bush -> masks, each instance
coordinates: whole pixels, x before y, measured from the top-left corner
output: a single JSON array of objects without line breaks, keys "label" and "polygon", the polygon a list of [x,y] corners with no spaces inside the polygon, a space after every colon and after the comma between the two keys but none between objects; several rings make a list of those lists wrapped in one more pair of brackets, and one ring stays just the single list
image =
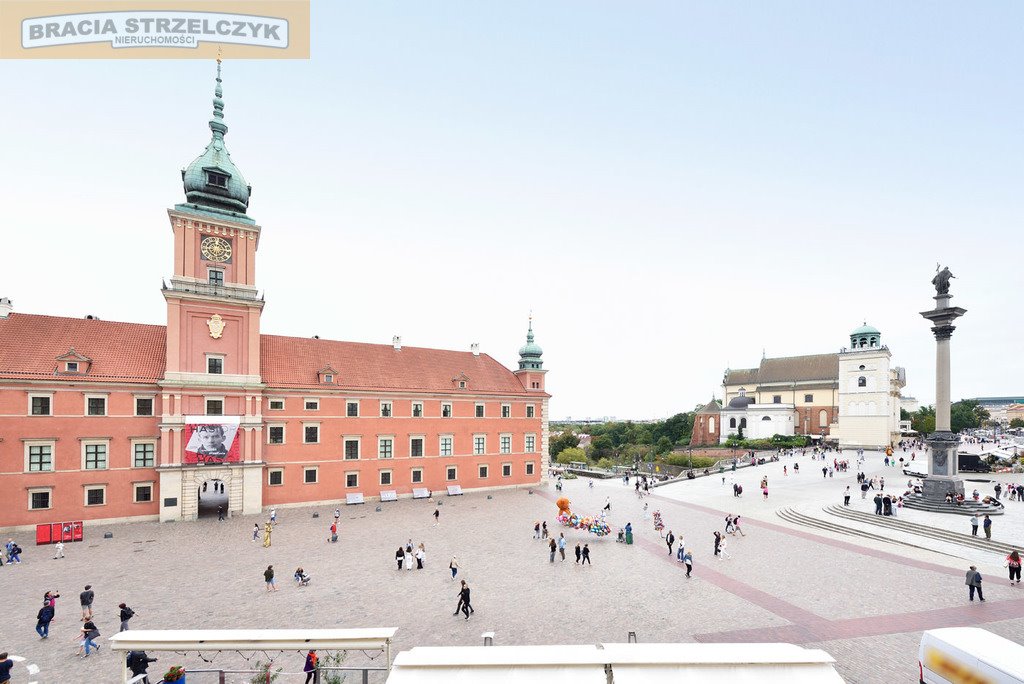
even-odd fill
[{"label": "bush", "polygon": [[[701,470],[712,467],[720,460],[712,457],[704,457],[696,456],[692,458],[692,467],[696,470]],[[686,468],[690,467],[691,458],[684,454],[673,454],[668,456],[665,460],[667,464],[679,467]]]},{"label": "bush", "polygon": [[597,467],[604,469],[610,469],[616,464],[613,460],[609,458],[602,458],[596,463]]}]

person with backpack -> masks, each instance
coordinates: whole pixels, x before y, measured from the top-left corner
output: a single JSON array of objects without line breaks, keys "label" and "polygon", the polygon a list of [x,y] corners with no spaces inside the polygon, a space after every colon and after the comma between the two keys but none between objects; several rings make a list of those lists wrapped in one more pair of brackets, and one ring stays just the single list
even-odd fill
[{"label": "person with backpack", "polygon": [[94,649],[98,652],[101,647],[93,641],[101,635],[92,618],[83,618],[83,625],[80,629],[83,638],[84,654],[82,657],[89,657],[90,653],[90,647]]},{"label": "person with backpack", "polygon": [[124,603],[119,604],[120,631],[126,631],[129,629],[128,622],[135,615],[133,610]]},{"label": "person with backpack", "polygon": [[37,624],[35,628],[41,639],[48,639],[49,624],[53,620],[55,612],[52,604],[46,602],[37,614]]},{"label": "person with backpack", "polygon": [[314,680],[317,669],[318,657],[315,650],[310,649],[307,654],[303,670],[306,674],[305,684],[310,684],[310,682]]}]

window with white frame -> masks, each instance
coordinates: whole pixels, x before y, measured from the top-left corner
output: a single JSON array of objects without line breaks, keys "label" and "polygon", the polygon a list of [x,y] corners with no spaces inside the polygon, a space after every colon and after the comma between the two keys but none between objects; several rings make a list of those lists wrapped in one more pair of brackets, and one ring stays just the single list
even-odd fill
[{"label": "window with white frame", "polygon": [[481,479],[487,479],[489,475],[489,469],[488,465],[484,464],[480,464],[478,467],[478,477]]},{"label": "window with white frame", "polygon": [[318,444],[320,440],[319,437],[319,423],[303,423],[303,440],[304,444]]},{"label": "window with white frame", "polygon": [[79,372],[79,362],[65,362],[65,368],[66,372],[71,373],[75,373]]},{"label": "window with white frame", "polygon": [[453,435],[442,435],[439,439],[439,455],[444,456],[451,456],[453,452]]},{"label": "window with white frame", "polygon": [[269,424],[267,434],[268,444],[276,445],[285,444],[285,424]]},{"label": "window with white frame", "polygon": [[283,469],[270,469],[268,472],[268,486],[282,486],[284,479],[284,473]]},{"label": "window with white frame", "polygon": [[83,469],[88,470],[100,470],[108,468],[107,464],[108,444],[105,442],[83,442]]},{"label": "window with white frame", "polygon": [[85,494],[85,506],[98,506],[105,505],[106,501],[106,485],[99,485],[97,486],[86,486],[84,490]]},{"label": "window with white frame", "polygon": [[206,415],[211,416],[220,416],[224,414],[224,399],[219,397],[217,398],[206,398],[205,402],[206,406]]},{"label": "window with white frame", "polygon": [[86,395],[86,416],[103,416],[107,415],[107,399],[106,395]]},{"label": "window with white frame", "polygon": [[52,488],[30,488],[28,491],[28,506],[29,510],[43,510],[52,508]]},{"label": "window with white frame", "polygon": [[423,402],[412,402],[411,407],[411,415],[416,418],[423,417]]},{"label": "window with white frame", "polygon": [[379,473],[379,484],[382,486],[392,486],[392,470],[380,470]]},{"label": "window with white frame", "polygon": [[446,469],[446,481],[455,481],[457,478],[457,466],[448,466]]},{"label": "window with white frame", "polygon": [[511,417],[511,404],[501,404],[501,418],[507,418]]},{"label": "window with white frame", "polygon": [[359,417],[359,401],[346,401],[346,417]]},{"label": "window with white frame", "polygon": [[500,453],[507,454],[511,453],[512,450],[511,445],[512,439],[511,435],[505,434],[500,436]]},{"label": "window with white frame", "polygon": [[410,457],[420,457],[424,456],[424,436],[410,436]]},{"label": "window with white frame", "polygon": [[423,468],[413,468],[411,471],[411,484],[419,484],[423,482]]},{"label": "window with white frame", "polygon": [[219,375],[224,373],[224,355],[218,355],[206,354],[207,370],[207,374],[215,374]]},{"label": "window with white frame", "polygon": [[149,397],[135,396],[135,416],[154,416],[154,397]]},{"label": "window with white frame", "polygon": [[394,442],[393,437],[387,436],[389,437],[378,437],[378,457],[382,459],[388,459],[393,458],[394,453],[393,452]]},{"label": "window with white frame", "polygon": [[360,439],[357,437],[344,437],[344,460],[358,460],[360,457]]},{"label": "window with white frame", "polygon": [[25,467],[26,472],[49,472],[54,470],[53,457],[55,442],[26,442],[25,447],[25,456],[26,460]]},{"label": "window with white frame", "polygon": [[347,472],[345,478],[346,476],[346,482],[345,484],[346,488],[357,488],[359,485],[359,472]]},{"label": "window with white frame", "polygon": [[535,405],[526,405],[526,418],[535,418]]},{"label": "window with white frame", "polygon": [[139,468],[146,467],[148,468],[155,467],[155,442],[140,442],[132,442],[133,460],[133,467]]},{"label": "window with white frame", "polygon": [[52,394],[29,394],[29,414],[33,416],[52,416]]},{"label": "window with white frame", "polygon": [[525,447],[524,451],[527,453],[535,453],[536,449],[536,436],[532,434],[526,434],[525,437]]},{"label": "window with white frame", "polygon": [[148,503],[153,501],[153,482],[140,482],[138,483],[133,483],[133,503]]},{"label": "window with white frame", "polygon": [[303,482],[306,484],[316,484],[318,481],[318,467],[305,467],[303,471]]},{"label": "window with white frame", "polygon": [[477,403],[475,406],[475,417],[480,418],[485,418],[485,404],[481,403]]},{"label": "window with white frame", "polygon": [[441,418],[448,418],[452,417],[453,413],[452,404],[450,403],[441,403]]},{"label": "window with white frame", "polygon": [[525,462],[525,473],[528,477],[534,474],[534,462]]},{"label": "window with white frame", "polygon": [[269,410],[276,411],[280,410],[284,410],[285,406],[285,399],[270,399],[268,405]]},{"label": "window with white frame", "polygon": [[481,455],[486,453],[486,435],[474,435],[473,440],[473,453],[476,455]]},{"label": "window with white frame", "polygon": [[511,477],[512,471],[512,463],[503,463],[501,466],[501,471],[502,477]]},{"label": "window with white frame", "polygon": [[380,417],[391,417],[392,413],[392,401],[380,401]]},{"label": "window with white frame", "polygon": [[311,411],[315,411],[319,410],[319,399],[315,398],[305,398],[304,401],[304,410]]}]

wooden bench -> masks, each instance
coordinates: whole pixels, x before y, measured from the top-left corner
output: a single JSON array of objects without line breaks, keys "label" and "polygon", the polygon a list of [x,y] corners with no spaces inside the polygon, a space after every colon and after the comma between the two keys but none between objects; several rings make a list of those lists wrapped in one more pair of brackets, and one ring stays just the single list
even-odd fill
[{"label": "wooden bench", "polygon": [[449,496],[453,496],[462,495],[463,493],[462,489],[460,485],[448,485],[447,488],[447,492]]},{"label": "wooden bench", "polygon": [[382,502],[397,501],[398,499],[397,490],[382,490],[380,493],[380,501]]},{"label": "wooden bench", "polygon": [[413,498],[415,499],[430,498],[431,494],[430,490],[427,488],[413,488]]},{"label": "wooden bench", "polygon": [[357,504],[361,504],[365,503],[363,493],[347,493],[346,496],[346,504],[349,505]]}]

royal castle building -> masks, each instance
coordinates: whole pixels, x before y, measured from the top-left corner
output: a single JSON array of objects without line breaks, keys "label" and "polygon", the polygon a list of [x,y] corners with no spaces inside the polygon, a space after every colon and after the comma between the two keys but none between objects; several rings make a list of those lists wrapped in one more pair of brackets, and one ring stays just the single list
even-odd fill
[{"label": "royal castle building", "polygon": [[850,346],[837,353],[763,359],[757,368],[730,369],[725,372],[722,385],[723,403],[712,401],[696,414],[691,442],[694,446],[724,443],[733,435],[749,439],[769,439],[775,435],[806,435],[818,440],[826,439],[843,447],[881,448],[899,440],[901,392],[906,383],[904,368],[891,366],[891,351],[881,343],[881,332],[866,324],[850,333]]},{"label": "royal castle building", "polygon": [[266,302],[257,290],[255,274],[262,229],[248,213],[251,189],[227,150],[219,64],[209,139],[206,150],[182,172],[185,200],[168,211],[172,241],[173,275],[161,291],[166,304],[166,326],[28,314],[15,311],[10,299],[0,299],[0,528],[72,520],[195,520],[205,499],[222,489],[227,513],[254,514],[272,506],[342,502],[350,494],[388,498],[457,485],[468,490],[536,484],[547,470],[548,406],[542,355],[530,325],[514,372],[474,347],[465,352],[406,347],[396,337],[390,346],[262,334],[261,317]]}]

